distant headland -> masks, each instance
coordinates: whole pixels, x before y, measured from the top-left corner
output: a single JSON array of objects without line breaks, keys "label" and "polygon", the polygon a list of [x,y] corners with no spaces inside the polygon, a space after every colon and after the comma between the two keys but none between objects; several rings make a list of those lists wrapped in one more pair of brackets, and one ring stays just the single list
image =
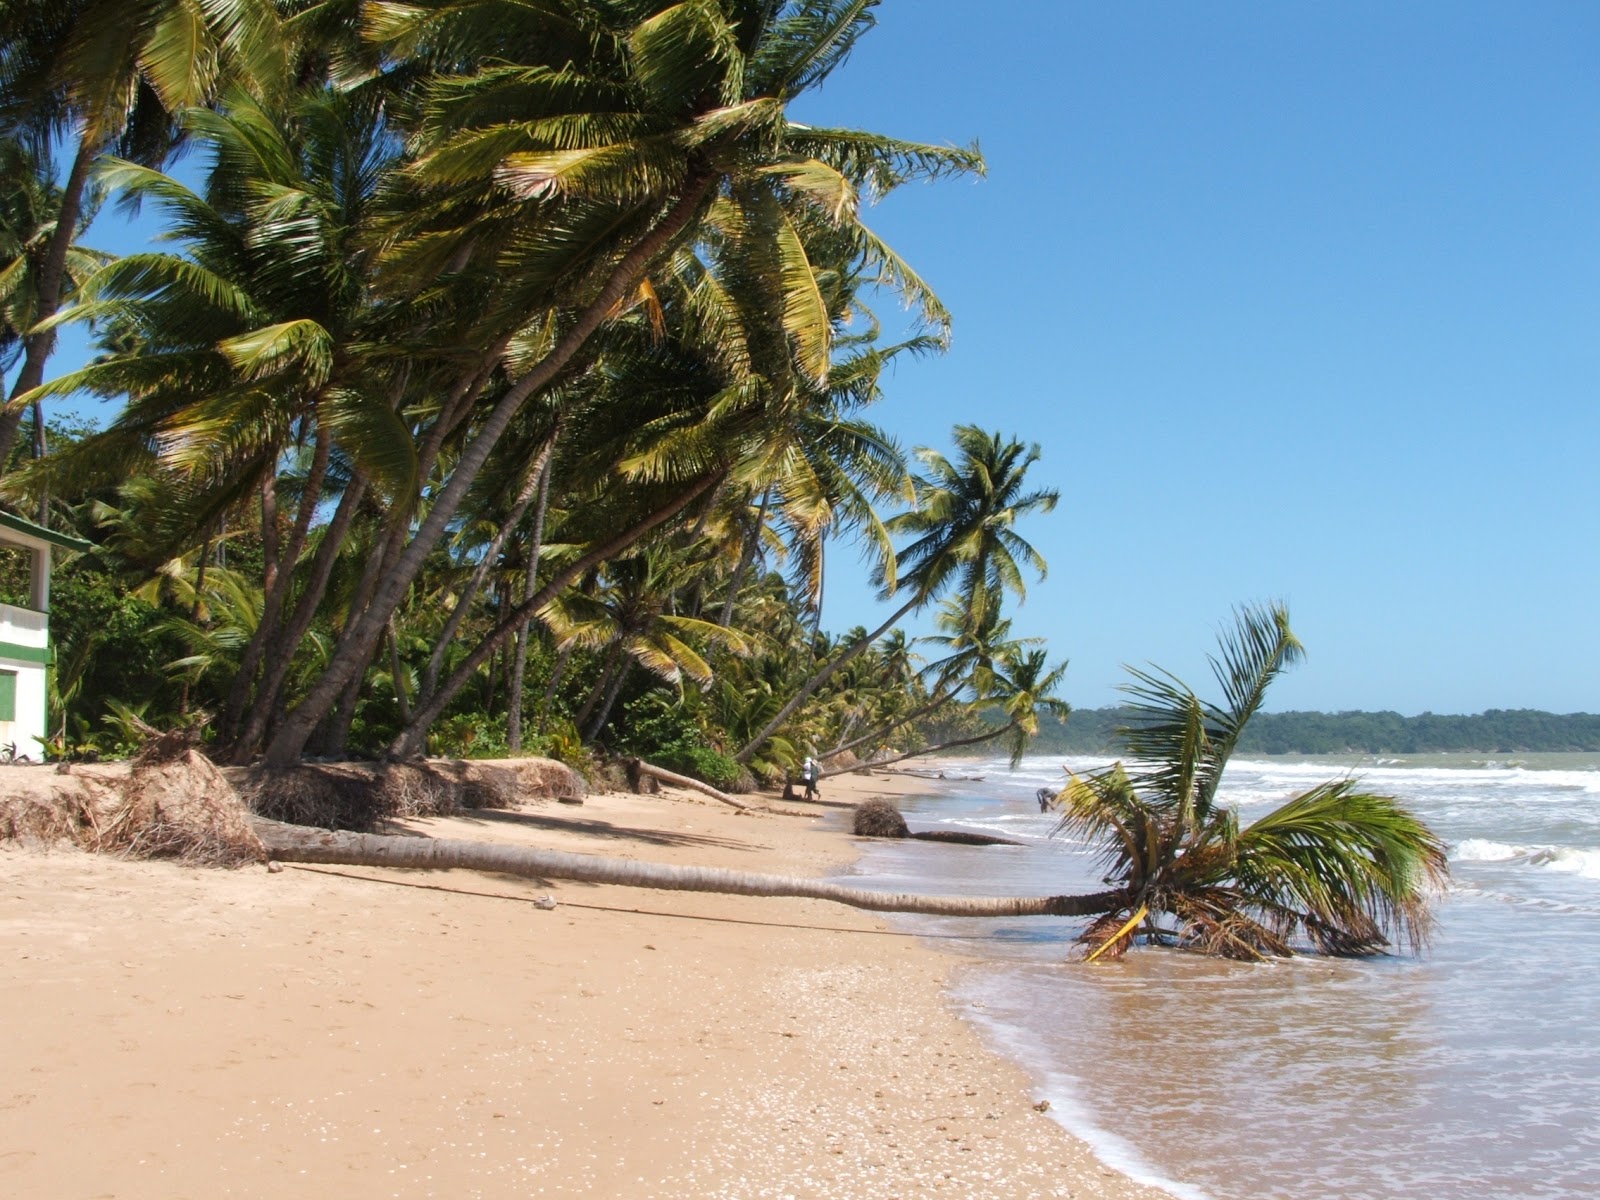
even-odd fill
[{"label": "distant headland", "polygon": [[[1347,711],[1335,713],[1303,711],[1257,713],[1239,747],[1242,754],[1304,754],[1339,753],[1402,754],[1462,752],[1505,753],[1600,751],[1600,714],[1581,713],[1559,714],[1529,709],[1491,710],[1471,715],[1422,714],[1408,717],[1392,711]],[[1094,709],[1075,709],[1064,724],[1048,724],[1029,748],[1032,753],[1114,753],[1118,744],[1114,731],[1132,720],[1133,710],[1116,706]]]}]

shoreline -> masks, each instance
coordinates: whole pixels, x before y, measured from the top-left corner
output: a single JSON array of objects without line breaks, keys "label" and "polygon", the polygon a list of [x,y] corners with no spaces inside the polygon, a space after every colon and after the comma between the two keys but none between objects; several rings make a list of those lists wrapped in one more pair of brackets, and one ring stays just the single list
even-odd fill
[{"label": "shoreline", "polygon": [[[12,1084],[0,1093],[0,1188],[15,1195],[277,1196],[292,1188],[364,1196],[910,1197],[930,1195],[1131,1200],[1167,1196],[1115,1173],[1034,1104],[1025,1071],[986,1047],[944,990],[965,958],[931,949],[874,916],[819,901],[673,893],[447,872],[291,866],[230,872],[13,847],[0,848],[0,953],[13,968],[0,983]],[[814,818],[744,814],[671,789],[658,796],[598,794],[581,807],[531,801],[518,809],[400,822],[412,831],[743,870],[835,875],[857,856],[838,809]],[[923,792],[927,779],[878,775],[830,778],[827,800]],[[546,912],[530,902],[548,893],[559,906]]]}]

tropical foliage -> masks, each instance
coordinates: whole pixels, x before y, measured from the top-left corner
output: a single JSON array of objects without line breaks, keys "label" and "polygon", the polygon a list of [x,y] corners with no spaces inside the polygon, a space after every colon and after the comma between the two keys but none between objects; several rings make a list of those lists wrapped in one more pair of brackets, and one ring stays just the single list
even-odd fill
[{"label": "tropical foliage", "polygon": [[1073,778],[1056,799],[1063,815],[1058,831],[1100,845],[1107,883],[1119,893],[1118,902],[1088,926],[1081,938],[1088,956],[1120,955],[1139,937],[1242,959],[1289,955],[1298,936],[1327,954],[1366,955],[1381,952],[1396,938],[1420,947],[1430,931],[1430,895],[1447,877],[1446,846],[1394,798],[1365,792],[1350,778],[1313,787],[1245,827],[1217,795],[1224,771],[1273,679],[1303,655],[1282,607],[1241,609],[1211,664],[1223,697],[1219,703],[1202,702],[1184,683],[1163,672],[1133,671],[1131,721],[1121,735],[1129,761]]},{"label": "tropical foliage", "polygon": [[[929,285],[864,223],[864,206],[905,183],[983,170],[976,151],[795,122],[788,106],[840,68],[874,24],[874,0],[586,0],[307,4],[294,0],[145,4],[135,19],[100,0],[15,1],[0,59],[0,363],[16,371],[0,420],[3,500],[95,544],[60,572],[53,735],[58,753],[114,752],[121,704],[143,705],[149,720],[206,713],[216,757],[286,763],[304,754],[557,753],[652,752],[721,781],[784,774],[805,753],[903,753],[1003,737],[1016,750],[1055,701],[1062,670],[1010,634],[1001,609],[1044,564],[1014,526],[1056,499],[1024,481],[1039,452],[999,433],[959,427],[953,456],[920,449],[921,470],[867,417],[888,363],[942,348],[951,319]],[[831,638],[819,612],[830,546],[857,543],[896,614],[878,630]],[[142,207],[166,228],[158,248],[113,260],[78,243],[101,196]],[[116,406],[104,428],[46,436],[48,406],[88,394]],[[98,349],[88,366],[46,378],[57,329],[86,322]],[[896,624],[947,598],[933,663]],[[911,306],[910,335],[887,340],[871,308],[883,299]],[[35,431],[32,455],[11,451],[27,413]]]}]

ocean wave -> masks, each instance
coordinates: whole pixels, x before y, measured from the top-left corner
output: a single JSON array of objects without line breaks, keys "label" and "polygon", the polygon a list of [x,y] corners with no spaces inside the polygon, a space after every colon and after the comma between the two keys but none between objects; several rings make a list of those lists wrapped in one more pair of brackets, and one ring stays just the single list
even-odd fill
[{"label": "ocean wave", "polygon": [[1451,855],[1452,862],[1489,862],[1532,866],[1600,881],[1600,849],[1509,844],[1481,838],[1467,838],[1456,845]]}]

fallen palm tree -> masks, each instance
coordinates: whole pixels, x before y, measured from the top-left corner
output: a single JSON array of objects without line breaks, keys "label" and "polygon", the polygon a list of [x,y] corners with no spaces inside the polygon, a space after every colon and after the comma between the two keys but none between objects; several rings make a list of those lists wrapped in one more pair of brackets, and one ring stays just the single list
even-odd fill
[{"label": "fallen palm tree", "polygon": [[[875,892],[817,879],[677,866],[480,842],[325,831],[254,819],[245,839],[234,837],[246,810],[226,780],[185,744],[140,756],[119,799],[108,806],[79,796],[72,816],[57,824],[78,831],[86,846],[222,861],[250,860],[264,852],[282,861],[386,868],[471,869],[531,878],[726,894],[821,899],[871,911],[978,917],[1095,916],[1080,938],[1087,958],[1117,957],[1141,939],[1245,959],[1293,954],[1292,937],[1339,956],[1381,954],[1397,936],[1420,948],[1431,927],[1431,900],[1448,876],[1444,842],[1393,798],[1363,793],[1348,779],[1312,788],[1244,827],[1216,795],[1228,760],[1272,680],[1302,654],[1281,607],[1241,610],[1213,665],[1225,695],[1222,704],[1206,704],[1172,676],[1135,672],[1136,723],[1125,734],[1130,763],[1072,778],[1058,799],[1063,829],[1100,844],[1110,890],[1090,894],[1035,897],[954,897]],[[32,808],[18,808],[9,823],[32,829],[51,826]],[[883,804],[874,819],[892,827],[900,814]],[[8,824],[0,798],[0,830]]]},{"label": "fallen palm tree", "polygon": [[898,809],[887,801],[871,800],[857,806],[853,823],[853,831],[858,836],[891,839],[911,839],[968,845],[1003,845],[1016,846],[1025,844],[1016,840],[993,835],[953,830],[911,831]]},{"label": "fallen palm tree", "polygon": [[876,892],[817,879],[736,871],[722,868],[689,867],[463,840],[399,837],[306,829],[258,819],[254,828],[271,855],[279,861],[331,865],[421,869],[470,869],[529,878],[738,895],[822,899],[869,911],[969,917],[1086,916],[1099,914],[1126,900],[1118,893],[1039,897],[965,897]]}]

